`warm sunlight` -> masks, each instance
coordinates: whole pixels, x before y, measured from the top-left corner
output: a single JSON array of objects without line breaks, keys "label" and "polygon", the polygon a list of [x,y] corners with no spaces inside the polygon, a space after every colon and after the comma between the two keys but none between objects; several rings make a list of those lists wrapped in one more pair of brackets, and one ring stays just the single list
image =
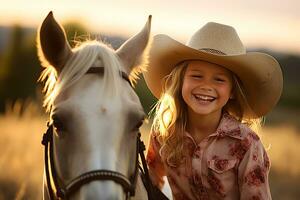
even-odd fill
[{"label": "warm sunlight", "polygon": [[[263,118],[262,126],[255,127],[270,159],[271,166],[268,178],[273,200],[298,200],[300,196],[300,145],[300,78],[300,0],[253,0],[249,1],[233,0],[149,0],[25,0],[0,0],[0,165],[0,200],[5,199],[42,199],[43,193],[44,154],[41,142],[43,135],[47,130],[47,120],[62,126],[63,133],[55,135],[54,144],[71,149],[69,155],[55,154],[55,166],[68,166],[58,162],[60,156],[73,167],[75,162],[70,161],[73,155],[79,156],[78,169],[86,165],[96,163],[100,153],[106,153],[116,147],[117,151],[126,154],[126,156],[117,156],[111,162],[106,160],[115,152],[104,156],[103,163],[116,163],[121,166],[121,158],[126,159],[129,155],[128,150],[133,137],[138,133],[141,117],[148,117],[139,130],[147,149],[151,138],[149,134],[158,130],[162,133],[159,140],[176,133],[174,127],[167,132],[167,127],[174,124],[178,112],[184,112],[184,109],[176,110],[175,101],[172,96],[167,94],[159,101],[151,93],[143,75],[139,74],[139,78],[132,91],[124,80],[120,94],[115,102],[108,97],[109,101],[107,105],[101,102],[106,96],[97,89],[102,76],[91,74],[82,77],[81,81],[68,90],[59,89],[63,83],[71,83],[59,72],[64,67],[64,74],[74,77],[68,71],[72,71],[76,74],[87,66],[98,67],[98,64],[83,64],[72,58],[88,58],[85,60],[94,61],[86,54],[76,53],[63,63],[79,64],[75,71],[73,67],[59,66],[58,72],[49,66],[47,54],[53,55],[60,52],[60,48],[51,48],[57,44],[67,44],[58,42],[55,35],[44,37],[43,33],[51,33],[53,23],[42,31],[38,29],[49,12],[53,11],[54,18],[62,25],[66,35],[65,39],[61,33],[58,38],[67,40],[72,48],[88,39],[100,41],[110,49],[102,55],[111,55],[102,57],[96,48],[90,55],[95,55],[95,59],[102,59],[104,67],[108,66],[105,58],[114,58],[111,63],[124,65],[119,68],[127,74],[129,67],[124,66],[125,62],[115,62],[123,56],[108,53],[118,49],[127,39],[140,31],[145,24],[148,15],[152,15],[150,40],[157,34],[165,34],[178,41],[184,43],[201,27],[208,22],[215,22],[234,26],[247,51],[257,51],[271,55],[278,61],[283,74],[283,90],[279,101],[275,108]],[[134,55],[134,51],[140,49],[141,40],[135,40],[140,45],[130,45],[129,55]],[[54,120],[47,112],[51,107],[63,110],[58,112]],[[163,189],[172,200],[171,192],[167,179]],[[249,142],[247,138],[236,145],[244,153],[243,144]],[[226,169],[221,172],[216,171],[217,175],[223,176],[232,169]],[[117,138],[113,130],[118,130],[122,139]],[[148,30],[140,37],[148,40]],[[218,168],[219,162],[212,162],[211,167]],[[66,56],[51,56],[55,61]],[[205,165],[206,158],[195,164]],[[47,47],[41,48],[42,41],[46,41]],[[92,153],[96,159],[92,158],[84,153]],[[63,148],[54,147],[56,153]],[[144,59],[148,54],[140,52]],[[275,79],[269,73],[267,79]],[[136,58],[132,62],[138,67]],[[68,168],[61,172],[72,172]],[[183,159],[186,163],[193,160]],[[270,62],[261,62],[267,66]],[[265,87],[265,81],[259,82]],[[61,30],[58,25],[54,30]],[[38,35],[45,39],[40,41]],[[253,98],[261,98],[258,94]],[[232,163],[237,167],[235,159]],[[130,137],[123,141],[124,136]],[[95,71],[86,69],[89,73]],[[57,95],[61,97],[54,101]],[[132,146],[133,152],[137,146]],[[252,156],[253,161],[258,156]],[[127,88],[131,93],[126,94]],[[152,62],[148,61],[148,68]],[[256,168],[253,172],[257,175]],[[202,185],[199,191],[203,191]],[[104,146],[108,148],[103,151]]]},{"label": "warm sunlight", "polygon": [[300,15],[298,11],[300,7],[300,2],[296,0],[288,0],[283,4],[280,0],[254,1],[240,1],[234,0],[224,1],[197,1],[193,0],[183,1],[176,1],[171,3],[167,1],[162,2],[157,0],[149,1],[127,0],[115,1],[89,1],[79,0],[75,2],[70,0],[60,1],[56,0],[52,1],[48,0],[43,1],[33,0],[23,1],[17,0],[5,1],[1,0],[0,15],[0,25],[8,25],[19,23],[25,26],[37,27],[50,10],[54,11],[56,17],[61,21],[78,21],[86,25],[92,31],[129,37],[140,29],[148,15],[153,14],[152,34],[164,33],[176,38],[185,43],[192,33],[207,22],[212,21],[228,24],[235,27],[247,47],[252,48],[258,46],[262,48],[268,47],[279,51],[300,52]]},{"label": "warm sunlight", "polygon": [[165,133],[166,129],[175,119],[173,119],[173,116],[176,116],[176,109],[174,100],[172,96],[167,94],[164,94],[164,97],[159,108],[160,108],[158,112],[160,113],[159,116],[162,116],[163,119],[159,122],[162,123],[159,127],[161,132],[164,133]]}]

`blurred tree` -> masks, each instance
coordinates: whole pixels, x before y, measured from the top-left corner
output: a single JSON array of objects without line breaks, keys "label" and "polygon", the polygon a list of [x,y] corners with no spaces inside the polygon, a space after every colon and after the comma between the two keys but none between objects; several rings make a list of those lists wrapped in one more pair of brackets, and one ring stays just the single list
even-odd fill
[{"label": "blurred tree", "polygon": [[285,55],[287,56],[279,57],[278,60],[282,69],[284,78],[283,93],[279,103],[280,106],[294,108],[300,108],[300,83],[299,79],[300,69],[300,57],[295,55]]},{"label": "blurred tree", "polygon": [[[143,76],[141,75],[140,74],[140,78],[137,82],[135,86],[135,90],[140,99],[141,102],[144,109],[147,115],[148,114],[150,113],[150,112],[154,107],[157,101],[157,99],[153,96],[151,92],[148,88],[145,81]],[[153,114],[152,112],[150,117],[152,118],[154,113]]]},{"label": "blurred tree", "polygon": [[63,25],[63,26],[65,30],[69,43],[72,46],[70,47],[74,47],[79,43],[88,39],[90,39],[90,35],[88,33],[87,35],[87,30],[85,26],[77,22],[68,22]]},{"label": "blurred tree", "polygon": [[[17,25],[13,27],[12,26],[11,31],[10,38],[1,57],[0,68],[0,113],[5,111],[5,106],[8,102],[13,104],[18,100],[24,100],[30,98],[35,99],[38,92],[37,91],[37,81],[42,69],[38,60],[37,55],[36,44],[35,40],[36,36],[35,32],[32,30],[25,29]],[[70,22],[64,26],[69,41],[72,47],[76,45],[78,41],[86,40],[86,36],[83,37],[86,32],[85,27],[78,23],[74,22]]]},{"label": "blurred tree", "polygon": [[35,84],[39,73],[39,69],[37,59],[34,55],[36,54],[35,47],[34,36],[27,40],[24,30],[20,26],[16,25],[11,29],[11,36],[3,54],[3,59],[1,63],[0,70],[0,112],[4,112],[6,101],[12,102],[12,103],[19,99],[25,99],[30,96],[35,94]]}]

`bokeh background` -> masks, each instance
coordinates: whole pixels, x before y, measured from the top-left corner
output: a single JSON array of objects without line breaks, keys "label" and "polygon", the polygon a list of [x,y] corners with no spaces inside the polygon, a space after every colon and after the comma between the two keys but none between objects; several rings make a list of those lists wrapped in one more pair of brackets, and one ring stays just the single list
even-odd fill
[{"label": "bokeh background", "polygon": [[[250,1],[234,0],[183,0],[164,1],[154,0],[150,1],[142,0],[112,0],[108,1],[96,0],[79,0],[75,1],[67,0],[0,0],[0,169],[0,199],[41,199],[42,191],[43,154],[40,142],[42,134],[46,129],[46,122],[48,118],[42,107],[42,97],[41,84],[37,80],[42,69],[36,55],[36,35],[38,27],[51,9],[54,13],[56,19],[62,23],[72,46],[78,41],[83,41],[87,38],[99,39],[111,44],[114,49],[120,46],[125,40],[139,31],[144,24],[149,14],[153,14],[152,29],[152,35],[163,33],[185,43],[194,32],[209,21],[213,21],[234,26],[239,34],[248,51],[261,51],[273,55],[281,65],[284,76],[284,90],[277,107],[267,115],[260,135],[271,159],[272,165],[270,176],[270,183],[273,200],[295,200],[300,198],[300,95],[300,1],[296,0],[254,0]],[[136,85],[136,90],[147,113],[156,101],[147,89],[142,76]],[[143,139],[147,140],[151,118],[148,124],[144,124],[142,128]]]}]

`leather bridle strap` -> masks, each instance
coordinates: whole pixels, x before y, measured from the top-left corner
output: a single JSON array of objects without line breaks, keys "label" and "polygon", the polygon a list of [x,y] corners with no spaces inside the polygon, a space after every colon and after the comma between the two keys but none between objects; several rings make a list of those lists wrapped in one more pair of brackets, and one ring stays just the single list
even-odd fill
[{"label": "leather bridle strap", "polygon": [[[51,200],[55,199],[54,197],[58,196],[54,193],[54,192],[52,188],[50,177],[51,177],[50,175],[49,162],[49,158],[48,153],[52,151],[48,150],[49,146],[49,141],[51,141],[53,136],[52,134],[53,130],[53,126],[49,126],[49,122],[47,125],[48,127],[47,131],[43,135],[42,142],[41,142],[44,147],[44,155],[45,167],[45,171],[47,186],[48,191]],[[56,183],[54,183],[56,189]],[[51,155],[50,157],[52,157]],[[51,166],[51,163],[50,164]],[[53,174],[52,175],[53,177]]]},{"label": "leather bridle strap", "polygon": [[96,171],[92,171],[85,173],[74,179],[66,186],[66,191],[67,191],[71,194],[81,187],[83,185],[89,182],[96,180],[111,180],[116,182],[123,186],[124,190],[127,191],[131,191],[132,189],[130,181],[122,174],[121,173],[109,170],[94,170]]}]

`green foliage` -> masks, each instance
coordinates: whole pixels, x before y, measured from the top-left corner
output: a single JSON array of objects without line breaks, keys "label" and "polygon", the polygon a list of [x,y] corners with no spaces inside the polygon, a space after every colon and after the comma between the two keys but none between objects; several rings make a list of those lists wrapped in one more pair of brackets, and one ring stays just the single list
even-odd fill
[{"label": "green foliage", "polygon": [[296,108],[294,109],[300,108],[300,83],[299,79],[300,69],[300,58],[299,56],[291,55],[285,55],[287,56],[279,57],[277,59],[281,66],[283,74],[284,81],[283,82],[283,92],[281,98],[279,102],[279,106],[283,107]]},{"label": "green foliage", "polygon": [[141,75],[140,74],[140,78],[137,83],[135,87],[135,90],[140,99],[141,102],[144,109],[146,113],[148,115],[152,108],[153,109],[157,101],[157,100],[152,94],[148,88],[146,84],[143,76]]},{"label": "green foliage", "polygon": [[19,26],[14,26],[11,31],[11,36],[7,45],[4,52],[3,57],[0,68],[0,112],[4,112],[6,101],[14,102],[19,99],[26,99],[30,97],[34,97],[36,93],[36,82],[40,73],[40,69],[38,60],[36,56],[35,36],[31,35],[27,37],[23,29]]},{"label": "green foliage", "polygon": [[65,30],[69,44],[72,46],[70,47],[75,47],[79,41],[80,42],[85,41],[89,36],[87,33],[87,29],[81,24],[77,22],[69,22],[63,25],[63,26]]},{"label": "green foliage", "polygon": [[295,108],[299,108],[300,106],[300,85],[298,84],[290,84],[286,81],[284,81],[284,86],[282,95],[278,105],[282,107]]},{"label": "green foliage", "polygon": [[[14,104],[18,100],[25,100],[29,98],[34,99],[37,97],[37,93],[41,93],[41,91],[37,92],[37,81],[42,69],[38,60],[35,40],[37,35],[31,31],[27,31],[23,28],[19,26],[12,27],[10,37],[6,47],[4,49],[3,55],[1,55],[0,68],[0,113],[4,112],[6,103]],[[64,28],[65,28],[67,36],[71,46],[75,46],[74,38],[78,36],[82,36],[87,31],[84,27],[77,23],[73,22],[71,23],[67,23]]]}]

